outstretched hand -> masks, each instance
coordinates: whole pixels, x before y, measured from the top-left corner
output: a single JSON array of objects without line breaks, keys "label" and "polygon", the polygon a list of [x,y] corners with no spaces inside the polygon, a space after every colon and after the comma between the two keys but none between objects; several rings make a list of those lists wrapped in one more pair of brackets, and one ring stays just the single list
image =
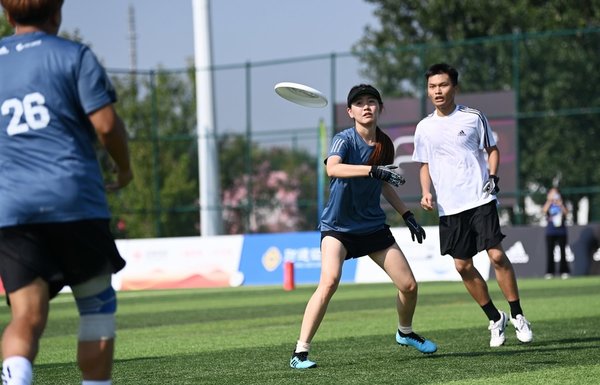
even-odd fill
[{"label": "outstretched hand", "polygon": [[398,166],[393,165],[377,166],[373,164],[369,173],[369,177],[377,179],[382,180],[397,187],[405,183],[405,178],[393,171]]}]

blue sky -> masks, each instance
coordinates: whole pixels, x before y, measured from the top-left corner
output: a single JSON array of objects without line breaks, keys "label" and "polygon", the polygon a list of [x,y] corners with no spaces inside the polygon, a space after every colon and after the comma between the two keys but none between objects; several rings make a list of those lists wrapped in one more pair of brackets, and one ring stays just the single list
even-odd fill
[{"label": "blue sky", "polygon": [[[211,0],[213,51],[213,61],[215,65],[267,60],[335,52],[348,52],[353,44],[360,39],[367,24],[376,25],[377,21],[373,15],[374,6],[363,0]],[[78,29],[85,40],[109,68],[129,68],[130,64],[128,32],[128,5],[134,6],[136,20],[138,69],[154,69],[160,66],[168,69],[183,68],[193,56],[192,0],[66,0],[63,9],[63,30],[72,31]]]},{"label": "blue sky", "polygon": [[[375,7],[363,0],[211,0],[213,64],[218,66],[277,60],[335,53],[347,53],[362,36],[367,25],[376,27],[380,24],[373,14]],[[268,67],[260,67],[252,71],[251,118],[247,114],[243,68],[236,71],[219,71],[215,81],[216,128],[219,133],[246,131],[249,121],[253,132],[275,130],[293,130],[316,127],[322,119],[330,128],[333,114],[331,105],[344,101],[346,93],[354,85],[362,82],[357,61],[352,58],[337,61],[336,88],[331,85],[331,68],[326,60]],[[62,30],[71,31],[77,30],[108,69],[128,69],[130,65],[128,24],[128,7],[134,6],[137,38],[137,68],[141,70],[158,69],[184,69],[194,58],[192,0],[66,0],[64,5]],[[307,109],[283,100],[273,92],[273,85],[281,81],[290,81],[304,83],[321,90],[330,99],[330,107],[323,109]]]}]

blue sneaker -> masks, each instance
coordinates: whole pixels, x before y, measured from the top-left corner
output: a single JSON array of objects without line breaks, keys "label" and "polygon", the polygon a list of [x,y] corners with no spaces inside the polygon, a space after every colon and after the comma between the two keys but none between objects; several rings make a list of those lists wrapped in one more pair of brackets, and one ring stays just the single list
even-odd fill
[{"label": "blue sneaker", "polygon": [[305,369],[316,368],[317,364],[314,362],[309,360],[308,357],[308,352],[301,352],[299,353],[293,352],[292,356],[290,360],[290,366],[291,368],[300,369]]},{"label": "blue sneaker", "polygon": [[407,335],[401,336],[399,331],[397,331],[396,336],[396,341],[399,345],[404,346],[411,346],[415,348],[422,353],[427,354],[433,353],[437,351],[437,345],[433,342],[429,340],[423,338],[417,334],[413,332]]}]

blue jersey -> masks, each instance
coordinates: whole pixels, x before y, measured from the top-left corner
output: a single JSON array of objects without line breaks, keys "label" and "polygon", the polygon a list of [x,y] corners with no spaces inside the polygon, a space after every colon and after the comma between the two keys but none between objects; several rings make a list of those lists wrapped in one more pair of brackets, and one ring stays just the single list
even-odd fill
[{"label": "blue jersey", "polygon": [[94,144],[96,135],[88,114],[116,101],[115,92],[104,70],[87,46],[41,32],[25,34],[11,36],[0,40],[0,227],[29,223],[60,222],[110,217],[104,189],[104,183],[96,156]]},{"label": "blue jersey", "polygon": [[[382,181],[368,177],[356,177],[352,178],[330,178],[330,195],[329,200],[322,214],[320,227],[321,231],[333,230],[343,232],[358,234],[367,234],[384,228],[386,217],[381,205]],[[341,132],[334,136],[329,150],[328,157],[335,155],[340,156],[343,164],[366,165],[374,147],[368,145],[356,131],[354,126]]]}]

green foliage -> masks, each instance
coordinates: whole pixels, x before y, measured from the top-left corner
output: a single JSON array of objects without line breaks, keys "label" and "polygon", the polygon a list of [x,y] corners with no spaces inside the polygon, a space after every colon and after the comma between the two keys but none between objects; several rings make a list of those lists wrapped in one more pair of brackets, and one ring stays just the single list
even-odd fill
[{"label": "green foliage", "polygon": [[[136,77],[131,74],[113,74],[113,80],[119,96],[117,110],[125,122],[130,136],[131,155],[135,178],[131,185],[109,199],[115,222],[123,219],[127,225],[127,236],[137,238],[163,236],[187,236],[199,234],[198,169],[197,143],[195,129],[195,105],[194,70],[183,73],[160,71],[147,73]],[[314,223],[304,218],[316,216],[314,204],[303,206],[302,201],[315,202],[316,196],[314,158],[303,151],[261,147],[240,135],[229,135],[218,138],[218,155],[221,193],[243,194],[243,200],[237,201],[233,207],[225,205],[224,217],[227,233],[290,230],[289,225],[294,224],[293,230],[314,229]],[[266,184],[279,171],[285,174],[283,182],[274,187]],[[298,195],[285,205],[276,195],[290,193]],[[109,177],[110,162],[104,159],[105,169]],[[252,188],[252,195],[239,190]]]},{"label": "green foliage", "polygon": [[12,27],[8,22],[3,12],[0,16],[0,38],[3,37],[7,36],[12,35],[14,31]]},{"label": "green foliage", "polygon": [[[420,282],[419,299],[413,323],[415,330],[438,343],[439,351],[427,357],[410,348],[399,347],[394,341],[397,319],[394,297],[398,294],[392,284],[341,284],[312,343],[311,357],[320,367],[307,371],[289,369],[289,358],[297,339],[304,308],[315,287],[302,285],[289,293],[276,286],[183,290],[120,292],[117,319],[116,359],[113,378],[115,384],[180,385],[215,384],[395,384],[597,384],[600,373],[598,354],[600,303],[600,282],[597,277],[581,277],[568,280],[527,279],[519,282],[523,308],[534,329],[534,340],[530,345],[517,342],[513,326],[508,325],[506,346],[490,349],[486,317],[466,291],[462,282]],[[75,357],[77,311],[70,294],[61,294],[52,302],[49,323],[41,342],[40,352],[34,369],[35,383],[60,385],[80,383]],[[495,303],[506,312],[508,307],[495,282],[490,282],[490,293]],[[0,327],[6,325],[10,313],[4,310],[0,315]]]},{"label": "green foliage", "polygon": [[316,223],[316,188],[317,180],[314,157],[302,150],[289,150],[281,148],[263,148],[254,143],[249,143],[243,135],[229,135],[221,138],[219,149],[221,184],[224,188],[223,194],[224,216],[226,233],[243,233],[297,231],[314,230]]},{"label": "green foliage", "polygon": [[110,197],[110,203],[115,219],[123,219],[127,225],[127,233],[129,237],[175,236],[198,235],[198,210],[197,206],[198,186],[197,160],[194,137],[195,115],[193,94],[190,84],[190,79],[163,71],[143,75],[139,78],[131,75],[113,76],[113,81],[120,99],[116,106],[119,113],[125,122],[130,136],[130,151],[135,178],[132,184],[117,194]]},{"label": "green foliage", "polygon": [[[576,6],[562,0],[539,1],[529,0],[468,1],[366,0],[377,6],[375,13],[381,23],[380,28],[367,27],[364,36],[352,49],[364,64],[363,73],[389,95],[421,97],[425,94],[424,75],[426,68],[435,62],[445,61],[454,65],[461,74],[460,85],[463,92],[513,90],[517,98],[519,134],[519,161],[520,189],[541,188],[540,192],[557,181],[566,194],[572,188],[600,185],[600,171],[594,166],[600,162],[600,153],[596,145],[600,139],[600,95],[590,85],[600,82],[599,30],[600,0],[580,0]],[[576,202],[582,194],[571,193],[569,199]]]}]

